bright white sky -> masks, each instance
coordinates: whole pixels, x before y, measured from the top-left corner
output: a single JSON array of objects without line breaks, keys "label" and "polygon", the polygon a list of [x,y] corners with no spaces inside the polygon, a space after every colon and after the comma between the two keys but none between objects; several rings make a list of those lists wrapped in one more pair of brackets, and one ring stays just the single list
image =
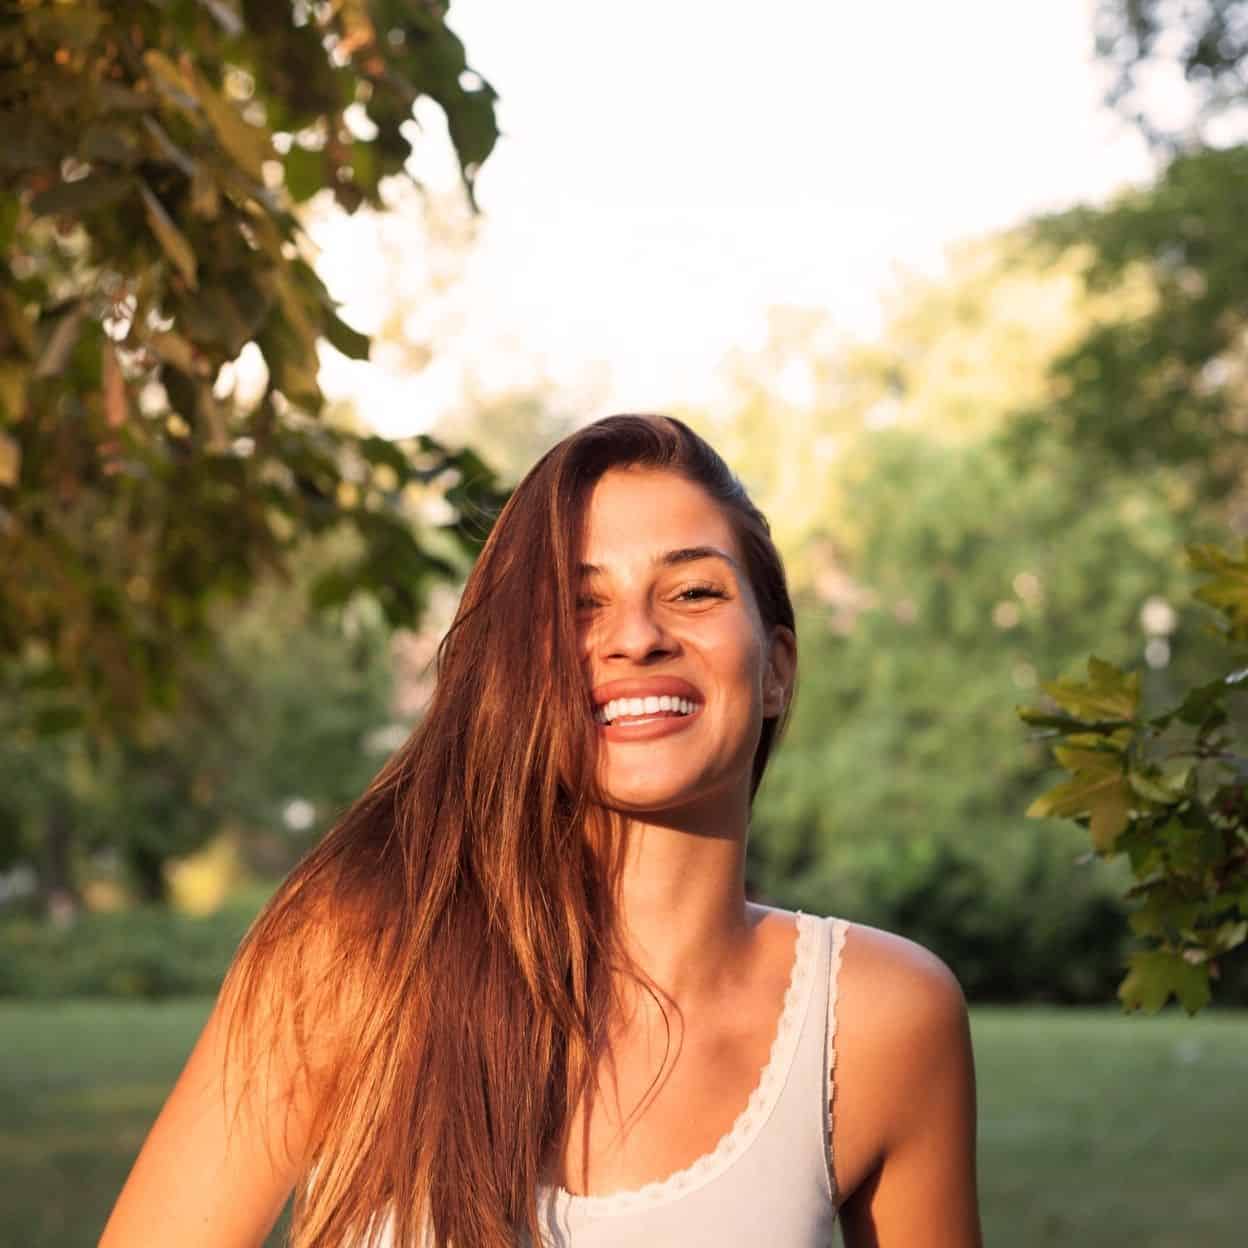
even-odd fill
[{"label": "bright white sky", "polygon": [[[467,45],[469,62],[499,90],[502,138],[479,178],[479,199],[487,219],[454,300],[456,332],[424,372],[404,379],[380,367],[327,359],[322,378],[329,393],[355,395],[366,418],[391,435],[425,428],[458,400],[466,376],[487,392],[541,377],[586,392],[591,415],[714,400],[718,367],[730,349],[759,345],[768,307],[794,304],[824,308],[848,334],[870,334],[881,302],[902,270],[938,271],[947,244],[1015,223],[1031,213],[1101,196],[1150,172],[1142,142],[1099,108],[1101,86],[1091,61],[1091,0],[847,3],[716,0],[551,0],[525,6],[490,0],[454,0],[448,20]],[[354,223],[316,232],[326,248],[320,267],[349,319],[367,330],[378,318],[378,295],[394,264],[369,246],[370,226]],[[429,125],[418,171],[435,185],[451,178],[447,142]],[[413,273],[420,268],[419,233],[413,228]]]}]

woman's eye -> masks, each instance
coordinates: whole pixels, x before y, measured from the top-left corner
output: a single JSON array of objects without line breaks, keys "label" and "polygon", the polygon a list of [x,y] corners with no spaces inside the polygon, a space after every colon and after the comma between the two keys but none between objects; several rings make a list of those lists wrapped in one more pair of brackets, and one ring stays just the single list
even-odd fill
[{"label": "woman's eye", "polygon": [[598,600],[580,595],[576,600],[576,606],[577,610],[585,610],[592,609],[600,605]]},{"label": "woman's eye", "polygon": [[706,598],[726,598],[724,592],[712,586],[690,586],[678,593],[676,598],[687,601],[695,601]]}]

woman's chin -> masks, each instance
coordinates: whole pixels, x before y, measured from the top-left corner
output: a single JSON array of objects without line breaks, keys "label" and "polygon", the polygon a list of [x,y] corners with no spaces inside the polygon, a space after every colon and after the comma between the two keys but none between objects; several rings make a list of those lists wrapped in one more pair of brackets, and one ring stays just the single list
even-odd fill
[{"label": "woman's chin", "polygon": [[663,815],[673,815],[696,808],[709,798],[708,786],[701,784],[663,783],[649,778],[630,783],[620,780],[603,786],[602,792],[606,805],[619,813],[629,817],[661,819]]}]

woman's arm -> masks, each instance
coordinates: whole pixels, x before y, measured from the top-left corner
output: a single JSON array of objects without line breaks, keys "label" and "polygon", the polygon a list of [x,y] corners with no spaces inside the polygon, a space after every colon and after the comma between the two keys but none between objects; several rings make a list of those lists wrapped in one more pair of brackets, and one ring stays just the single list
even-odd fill
[{"label": "woman's arm", "polygon": [[966,1006],[958,983],[941,960],[910,941],[867,927],[853,926],[847,941],[840,1008],[834,1132],[837,1178],[845,1197],[840,1211],[846,1248],[980,1248],[982,1242],[977,1203],[975,1153],[976,1129],[975,1080]]},{"label": "woman's arm", "polygon": [[252,1074],[258,1080],[239,1101],[250,1064],[243,1052],[229,1051],[230,1067],[227,1072],[225,1036],[230,1019],[229,997],[222,993],[183,1070],[148,1135],[105,1228],[99,1248],[136,1248],[158,1244],[165,1248],[251,1248],[262,1243],[277,1218],[297,1176],[306,1139],[307,1098],[297,1094],[283,1046],[274,1040]]}]

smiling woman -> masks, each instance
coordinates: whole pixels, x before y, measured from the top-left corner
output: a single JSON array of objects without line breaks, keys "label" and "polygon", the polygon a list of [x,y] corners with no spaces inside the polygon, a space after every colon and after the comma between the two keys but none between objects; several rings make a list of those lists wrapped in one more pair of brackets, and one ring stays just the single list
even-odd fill
[{"label": "smiling woman", "polygon": [[979,1241],[974,1172],[974,1086],[964,1004],[955,981],[931,954],[881,931],[747,903],[743,875],[751,803],[793,697],[797,638],[783,570],[765,521],[716,452],[678,420],[620,415],[589,426],[552,448],[518,486],[485,545],[439,653],[438,681],[427,717],[352,808],[284,884],[244,941],[210,1021],[144,1147],[104,1234],[104,1248],[153,1243],[238,1246],[259,1243],[293,1186],[292,1243],[300,1248],[562,1246],[828,1244],[838,1215],[848,1244],[973,1248]]}]

